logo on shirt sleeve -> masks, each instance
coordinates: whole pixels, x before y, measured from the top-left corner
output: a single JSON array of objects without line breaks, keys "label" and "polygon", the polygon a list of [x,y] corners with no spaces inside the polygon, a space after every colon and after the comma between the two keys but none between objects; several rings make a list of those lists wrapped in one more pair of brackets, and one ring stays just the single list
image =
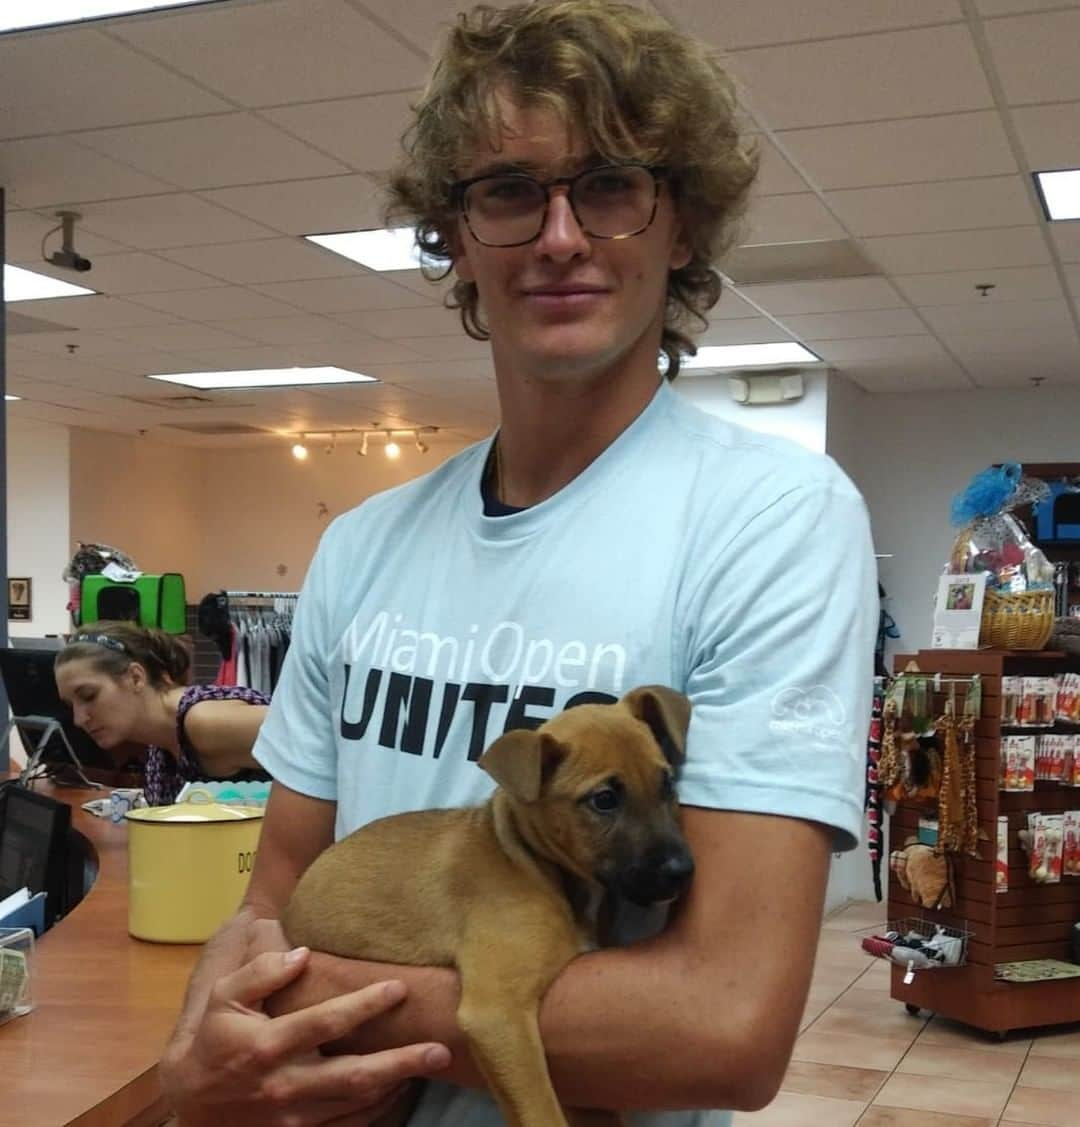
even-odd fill
[{"label": "logo on shirt sleeve", "polygon": [[846,739],[848,723],[846,707],[834,691],[823,685],[816,685],[808,688],[789,686],[781,690],[773,699],[769,726],[772,731],[789,735],[796,734],[815,742],[833,746]]}]

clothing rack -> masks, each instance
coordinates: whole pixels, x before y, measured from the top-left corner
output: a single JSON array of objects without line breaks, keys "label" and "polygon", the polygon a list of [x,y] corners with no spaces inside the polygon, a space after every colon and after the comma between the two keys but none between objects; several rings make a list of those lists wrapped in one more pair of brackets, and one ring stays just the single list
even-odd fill
[{"label": "clothing rack", "polygon": [[294,604],[298,597],[299,592],[273,591],[227,591],[223,591],[230,608],[269,608],[280,609],[281,600],[291,600]]}]

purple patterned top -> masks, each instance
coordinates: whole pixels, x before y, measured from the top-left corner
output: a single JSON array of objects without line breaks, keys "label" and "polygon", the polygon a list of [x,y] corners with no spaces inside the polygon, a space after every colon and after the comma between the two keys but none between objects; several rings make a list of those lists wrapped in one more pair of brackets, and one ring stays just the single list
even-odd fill
[{"label": "purple patterned top", "polygon": [[[185,782],[206,779],[206,773],[198,763],[197,754],[187,737],[184,726],[186,716],[191,707],[204,700],[239,700],[249,704],[268,705],[271,701],[264,693],[246,686],[226,685],[200,685],[187,688],[182,695],[177,710],[176,724],[180,754],[176,759],[167,751],[153,745],[149,747],[145,767],[144,796],[148,805],[153,806],[172,804]],[[229,777],[236,781],[270,778],[263,770],[247,769]]]}]

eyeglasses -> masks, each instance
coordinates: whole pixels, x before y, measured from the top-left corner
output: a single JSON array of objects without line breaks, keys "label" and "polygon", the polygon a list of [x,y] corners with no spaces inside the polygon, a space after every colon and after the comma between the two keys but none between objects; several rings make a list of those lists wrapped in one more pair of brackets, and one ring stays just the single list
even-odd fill
[{"label": "eyeglasses", "polygon": [[667,171],[662,167],[631,164],[593,166],[573,176],[541,181],[525,173],[495,173],[460,181],[452,186],[452,198],[459,208],[471,234],[481,244],[494,247],[522,246],[537,239],[545,226],[552,187],[566,186],[568,200],[578,225],[587,236],[604,239],[623,239],[639,235],[651,225],[656,213],[659,183]]}]

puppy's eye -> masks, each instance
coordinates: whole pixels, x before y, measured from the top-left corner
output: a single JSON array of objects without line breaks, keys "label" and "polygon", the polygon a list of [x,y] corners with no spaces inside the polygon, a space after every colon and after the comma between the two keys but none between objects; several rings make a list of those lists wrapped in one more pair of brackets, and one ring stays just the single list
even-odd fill
[{"label": "puppy's eye", "polygon": [[614,788],[606,787],[591,793],[588,797],[588,802],[591,808],[597,812],[606,814],[614,812],[620,804],[620,795]]}]

